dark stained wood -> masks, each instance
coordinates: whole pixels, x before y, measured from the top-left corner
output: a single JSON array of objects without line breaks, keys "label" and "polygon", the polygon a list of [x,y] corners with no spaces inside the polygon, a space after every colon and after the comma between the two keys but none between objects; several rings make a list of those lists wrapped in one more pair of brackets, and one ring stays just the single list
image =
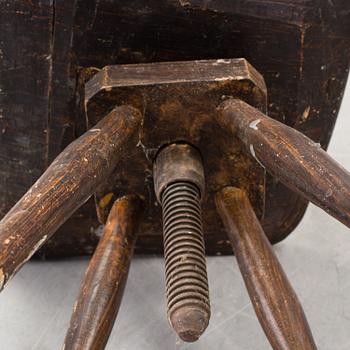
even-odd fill
[{"label": "dark stained wood", "polygon": [[122,157],[119,167],[96,193],[97,212],[104,223],[110,205],[106,205],[107,201],[113,204],[112,195],[116,198],[122,194],[133,193],[143,194],[149,204],[145,219],[142,226],[140,240],[146,236],[162,242],[160,225],[161,221],[160,209],[155,198],[152,173],[154,159],[159,149],[173,142],[186,142],[196,147],[201,153],[205,171],[206,187],[203,193],[202,206],[204,214],[203,224],[207,246],[213,251],[220,251],[222,246],[227,245],[225,231],[219,220],[215,208],[214,197],[217,190],[226,186],[237,186],[245,189],[257,214],[261,216],[264,210],[265,188],[265,171],[244,151],[244,147],[238,139],[223,132],[216,122],[215,117],[217,107],[226,96],[236,96],[265,111],[266,107],[266,88],[262,77],[245,59],[220,60],[166,62],[130,65],[121,65],[105,67],[86,83],[85,96],[85,104],[89,126],[96,123],[113,106],[122,104],[134,106],[143,113],[143,125],[138,147],[128,149]]},{"label": "dark stained wood", "polygon": [[224,223],[233,248],[252,303],[258,318],[268,339],[275,350],[315,350],[316,348],[310,329],[299,301],[282,268],[257,218],[245,192],[236,188],[228,187],[218,193],[216,199],[217,208]]},{"label": "dark stained wood", "polygon": [[220,108],[221,112],[218,116],[218,121],[224,129],[239,137],[256,160],[269,172],[292,190],[297,192],[321,208],[341,222],[350,227],[350,173],[328,155],[320,146],[304,135],[296,130],[268,117],[253,107],[240,100],[233,99],[223,102]]},{"label": "dark stained wood", "polygon": [[47,166],[51,163],[58,154],[73,140],[77,137],[78,133],[77,119],[81,116],[77,113],[72,115],[72,110],[76,103],[76,78],[72,62],[72,37],[73,27],[75,20],[75,14],[76,2],[69,0],[52,0],[53,13],[51,33],[50,78],[50,97],[48,105],[49,110],[48,115],[47,148]]},{"label": "dark stained wood", "polygon": [[107,342],[120,306],[127,278],[139,224],[143,213],[143,202],[138,196],[126,196],[119,199],[114,203],[110,212],[99,243],[89,264],[76,302],[64,344],[63,350],[103,350]]},{"label": "dark stained wood", "polygon": [[122,150],[137,142],[135,138],[138,134],[142,119],[138,110],[127,106],[121,106],[114,109],[94,127],[68,146],[55,160],[46,171],[21,199],[0,222],[0,291],[5,284],[57,229],[65,221],[93,194],[97,187],[112,171],[120,158]]},{"label": "dark stained wood", "polygon": [[0,216],[2,218],[43,172],[47,166],[48,142],[48,121],[51,79],[50,73],[52,48],[51,46],[54,9],[49,2],[35,1],[8,1],[0,0],[0,179]]},{"label": "dark stained wood", "polygon": [[[85,122],[81,107],[79,79],[87,71],[113,64],[245,57],[264,77],[268,90],[268,115],[301,131],[325,149],[330,139],[347,78],[350,53],[350,2],[346,0],[297,0],[218,0],[154,1],[132,0],[128,1],[112,0],[58,0],[46,2],[41,0],[0,0],[0,175],[0,216],[4,216],[43,172],[53,158],[69,143],[85,131]],[[42,258],[90,254],[98,240],[95,233],[99,225],[93,203],[89,201],[69,219],[39,252]],[[308,202],[268,174],[266,180],[265,214],[261,224],[272,242],[277,242],[287,236],[299,222]],[[136,252],[157,253],[162,251],[160,227],[155,227],[156,235],[140,234],[136,247]],[[209,253],[231,253],[230,246],[223,240],[211,240],[207,246]],[[149,187],[149,176],[145,182]]]}]

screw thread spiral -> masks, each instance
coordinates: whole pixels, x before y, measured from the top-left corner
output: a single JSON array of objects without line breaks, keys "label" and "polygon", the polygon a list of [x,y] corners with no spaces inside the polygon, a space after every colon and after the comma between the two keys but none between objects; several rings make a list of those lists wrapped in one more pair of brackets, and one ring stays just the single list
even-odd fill
[{"label": "screw thread spiral", "polygon": [[209,296],[202,225],[200,198],[200,192],[197,186],[187,181],[179,181],[171,184],[164,189],[161,197],[163,216],[164,250],[166,274],[166,292],[169,321],[184,341],[196,341],[208,325],[210,314]]}]

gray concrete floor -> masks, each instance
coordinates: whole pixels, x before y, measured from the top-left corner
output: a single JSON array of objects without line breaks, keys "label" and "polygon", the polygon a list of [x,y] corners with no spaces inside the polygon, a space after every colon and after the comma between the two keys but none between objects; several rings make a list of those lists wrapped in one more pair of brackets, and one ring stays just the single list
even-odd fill
[{"label": "gray concrete floor", "polygon": [[[191,345],[181,342],[167,324],[164,294],[164,270],[162,258],[152,257],[137,257],[133,260],[128,281],[119,315],[106,349],[132,350],[167,350],[172,349],[187,350],[211,349],[262,350],[270,348],[256,319],[243,284],[235,257],[208,257],[208,269],[211,299],[212,315],[208,329],[198,342]],[[311,204],[304,218],[293,234],[274,248],[303,305],[319,349],[324,350],[334,349],[341,350],[350,350],[350,233],[348,229]],[[3,292],[0,297],[0,350],[46,350],[61,349],[74,301],[87,263],[87,259],[71,259],[57,262],[29,262]],[[333,157],[350,170],[350,87],[348,86],[329,151]]]}]

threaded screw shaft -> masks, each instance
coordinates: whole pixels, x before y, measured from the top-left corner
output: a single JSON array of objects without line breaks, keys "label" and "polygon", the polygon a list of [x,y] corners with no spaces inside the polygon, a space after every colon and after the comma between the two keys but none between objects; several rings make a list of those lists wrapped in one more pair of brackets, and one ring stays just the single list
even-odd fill
[{"label": "threaded screw shaft", "polygon": [[[208,325],[210,313],[208,285],[207,278],[200,203],[200,193],[198,187],[190,182],[179,181],[168,186],[164,191],[161,198],[163,218],[164,249],[166,273],[166,289],[169,321],[178,332],[179,336],[186,341],[196,341]],[[184,323],[184,316],[189,322]]]},{"label": "threaded screw shaft", "polygon": [[166,270],[166,289],[168,317],[170,323],[181,339],[188,342],[196,341],[208,326],[210,315],[209,297],[201,212],[201,196],[204,191],[205,184],[202,160],[198,151],[193,147],[187,144],[170,144],[160,151],[156,158],[154,165],[154,179],[156,196],[162,206],[165,266]]}]

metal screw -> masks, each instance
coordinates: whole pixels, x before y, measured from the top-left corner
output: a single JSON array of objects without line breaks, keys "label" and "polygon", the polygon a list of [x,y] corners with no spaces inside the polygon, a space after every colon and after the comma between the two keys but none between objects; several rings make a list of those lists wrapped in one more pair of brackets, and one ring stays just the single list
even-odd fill
[{"label": "metal screw", "polygon": [[170,323],[181,339],[188,342],[196,341],[204,331],[209,323],[210,311],[208,286],[206,266],[200,202],[204,189],[204,173],[201,158],[197,150],[188,144],[171,144],[159,152],[154,165],[154,175],[155,189],[158,200],[162,204],[163,220],[164,250],[166,274],[166,287],[168,318]]}]

